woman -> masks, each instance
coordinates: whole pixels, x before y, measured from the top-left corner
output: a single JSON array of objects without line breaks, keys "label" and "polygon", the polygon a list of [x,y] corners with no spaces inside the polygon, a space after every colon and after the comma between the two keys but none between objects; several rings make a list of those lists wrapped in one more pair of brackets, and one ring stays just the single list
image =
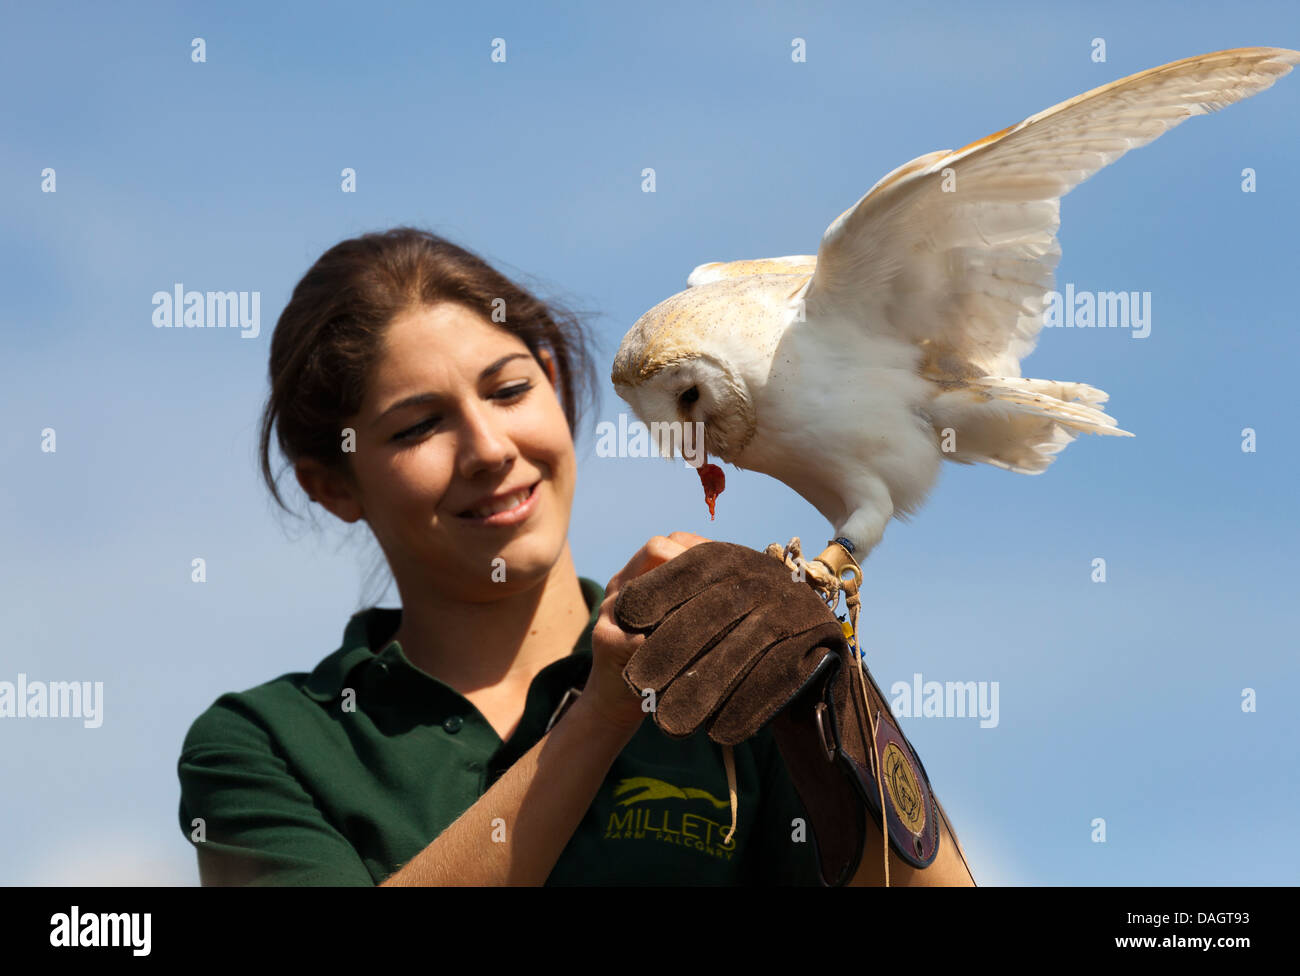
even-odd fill
[{"label": "woman", "polygon": [[[296,286],[272,337],[269,397],[262,424],[262,474],[282,505],[268,456],[272,432],[308,496],[346,523],[365,520],[383,551],[401,596],[402,610],[372,608],[352,616],[340,647],[309,674],[289,674],[242,693],[224,695],[190,727],[180,761],[182,830],[196,843],[202,883],[416,884],[425,883],[818,883],[815,851],[798,823],[804,812],[767,730],[734,750],[741,826],[730,840],[727,781],[718,749],[702,734],[678,741],[659,733],[621,673],[642,638],[624,633],[610,616],[620,586],[705,539],[680,531],[649,540],[605,588],[577,575],[567,540],[576,476],[573,442],[579,396],[594,380],[580,330],[470,253],[429,233],[401,228],[342,242],[325,253]],[[935,864],[925,880],[942,883],[967,880]],[[882,866],[868,855],[858,879],[869,883]],[[891,869],[895,883],[908,877],[901,862]]]}]

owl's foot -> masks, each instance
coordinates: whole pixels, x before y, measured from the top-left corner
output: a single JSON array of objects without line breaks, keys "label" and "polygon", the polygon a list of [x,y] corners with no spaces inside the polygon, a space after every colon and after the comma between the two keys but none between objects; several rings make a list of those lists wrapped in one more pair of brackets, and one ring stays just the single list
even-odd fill
[{"label": "owl's foot", "polygon": [[[791,571],[793,578],[808,582],[833,611],[838,604],[841,591],[845,592],[852,607],[856,609],[856,596],[862,573],[851,556],[840,544],[832,542],[816,559],[809,561],[803,557],[800,539],[795,537],[784,547],[776,543],[768,545],[765,550],[767,554],[783,562]],[[850,567],[853,572],[853,580],[842,580],[840,574]]]}]

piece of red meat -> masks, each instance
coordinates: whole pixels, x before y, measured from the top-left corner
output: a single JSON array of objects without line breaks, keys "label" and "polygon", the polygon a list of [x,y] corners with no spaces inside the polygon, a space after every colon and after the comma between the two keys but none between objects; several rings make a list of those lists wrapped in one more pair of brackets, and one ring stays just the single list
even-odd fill
[{"label": "piece of red meat", "polygon": [[705,497],[710,513],[711,520],[715,519],[715,503],[718,495],[725,491],[725,475],[721,468],[711,463],[704,463],[697,469],[705,493]]}]

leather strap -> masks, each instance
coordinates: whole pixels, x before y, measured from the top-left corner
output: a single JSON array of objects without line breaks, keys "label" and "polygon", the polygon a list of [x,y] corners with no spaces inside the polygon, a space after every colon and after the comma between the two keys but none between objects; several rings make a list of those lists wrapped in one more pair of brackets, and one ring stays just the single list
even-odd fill
[{"label": "leather strap", "polygon": [[[883,698],[864,665],[859,673],[856,662],[844,667],[842,662],[820,681],[810,686],[773,720],[773,732],[788,771],[809,815],[824,885],[845,885],[857,872],[864,854],[867,811],[887,835],[890,847],[899,858],[917,868],[928,868],[938,854],[940,836],[938,808],[925,770],[914,749],[893,720]],[[872,718],[868,717],[859,682],[865,678]],[[876,754],[880,757],[883,777],[876,776]],[[835,739],[828,749],[828,729]],[[882,827],[882,794],[886,827]]]}]

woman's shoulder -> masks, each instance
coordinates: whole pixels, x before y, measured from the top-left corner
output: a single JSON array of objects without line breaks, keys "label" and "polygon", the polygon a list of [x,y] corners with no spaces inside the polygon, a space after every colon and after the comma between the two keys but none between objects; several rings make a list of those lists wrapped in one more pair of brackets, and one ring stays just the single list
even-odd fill
[{"label": "woman's shoulder", "polygon": [[284,674],[245,690],[222,693],[193,720],[186,734],[182,748],[184,754],[214,743],[232,744],[238,742],[248,743],[269,741],[271,729],[295,713],[306,713],[311,703],[304,693],[314,673],[298,672]]},{"label": "woman's shoulder", "polygon": [[393,615],[401,612],[388,608],[371,607],[357,612],[348,620],[341,645],[321,659],[311,671],[288,672],[243,690],[223,692],[192,722],[185,739],[184,750],[206,741],[247,738],[253,733],[261,740],[278,726],[299,727],[310,715],[329,716],[330,706],[343,702],[349,677],[357,665],[375,657],[370,643],[376,631],[394,623]]}]

